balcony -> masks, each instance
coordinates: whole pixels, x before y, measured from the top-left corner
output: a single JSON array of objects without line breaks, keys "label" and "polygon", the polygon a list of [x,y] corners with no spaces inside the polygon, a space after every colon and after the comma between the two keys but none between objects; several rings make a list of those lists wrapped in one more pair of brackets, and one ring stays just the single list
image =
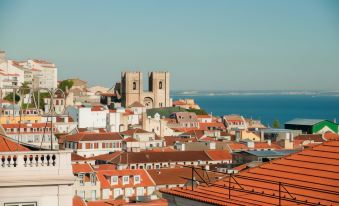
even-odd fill
[{"label": "balcony", "polygon": [[71,155],[70,151],[27,151],[22,152],[0,152],[0,187],[30,185],[39,185],[62,184],[66,184],[71,185],[74,183],[75,179],[72,172],[71,159]]}]

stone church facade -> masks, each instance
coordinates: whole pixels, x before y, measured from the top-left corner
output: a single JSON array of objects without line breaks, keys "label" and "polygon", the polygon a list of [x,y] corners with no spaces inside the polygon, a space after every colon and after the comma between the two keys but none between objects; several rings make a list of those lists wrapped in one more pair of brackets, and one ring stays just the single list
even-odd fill
[{"label": "stone church facade", "polygon": [[154,72],[150,72],[148,75],[148,87],[149,87],[147,91],[144,90],[143,85],[143,74],[140,72],[121,72],[121,100],[122,106],[127,107],[135,102],[139,102],[147,108],[152,108],[171,107],[170,90],[170,76],[169,72],[163,72],[158,71]]}]

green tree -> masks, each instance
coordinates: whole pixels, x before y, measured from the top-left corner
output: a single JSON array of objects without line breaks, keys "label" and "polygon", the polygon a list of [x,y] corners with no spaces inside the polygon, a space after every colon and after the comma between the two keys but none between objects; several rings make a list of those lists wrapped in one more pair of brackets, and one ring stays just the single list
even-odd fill
[{"label": "green tree", "polygon": [[12,92],[10,93],[9,93],[3,98],[6,100],[12,102],[14,102],[14,97],[15,99],[15,103],[18,103],[20,100],[20,96],[17,94],[15,94],[15,98]]},{"label": "green tree", "polygon": [[280,123],[278,119],[275,119],[273,123],[273,128],[280,128]]},{"label": "green tree", "polygon": [[66,87],[68,90],[71,89],[74,83],[72,80],[64,80],[60,82],[58,88],[62,90],[64,92],[66,92]]},{"label": "green tree", "polygon": [[197,114],[198,115],[207,115],[208,114],[205,110],[201,109],[187,109],[187,112],[193,112]]},{"label": "green tree", "polygon": [[24,82],[20,88],[19,89],[19,93],[25,95],[30,93],[30,87],[28,86],[28,82]]}]

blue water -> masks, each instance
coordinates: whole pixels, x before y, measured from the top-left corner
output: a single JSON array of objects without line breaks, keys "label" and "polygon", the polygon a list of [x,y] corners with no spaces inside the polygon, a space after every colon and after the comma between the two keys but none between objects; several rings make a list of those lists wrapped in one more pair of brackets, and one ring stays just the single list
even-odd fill
[{"label": "blue water", "polygon": [[252,95],[218,96],[196,96],[172,95],[173,100],[181,98],[193,98],[199,106],[208,112],[212,112],[214,115],[221,116],[225,114],[240,114],[248,118],[259,119],[266,125],[272,125],[272,123],[275,119],[279,120],[282,127],[285,122],[294,118],[312,118],[334,120],[334,119],[339,120],[339,96],[322,96],[300,95]]}]

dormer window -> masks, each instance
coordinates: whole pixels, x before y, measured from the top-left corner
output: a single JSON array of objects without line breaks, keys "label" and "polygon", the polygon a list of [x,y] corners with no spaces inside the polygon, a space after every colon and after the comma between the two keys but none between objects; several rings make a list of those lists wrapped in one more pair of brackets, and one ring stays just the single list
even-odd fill
[{"label": "dormer window", "polygon": [[134,175],[134,184],[140,184],[140,175],[136,175],[135,177]]},{"label": "dormer window", "polygon": [[129,176],[123,176],[123,185],[128,184],[129,184]]},{"label": "dormer window", "polygon": [[112,176],[111,179],[111,184],[114,185],[118,184],[118,176]]}]

